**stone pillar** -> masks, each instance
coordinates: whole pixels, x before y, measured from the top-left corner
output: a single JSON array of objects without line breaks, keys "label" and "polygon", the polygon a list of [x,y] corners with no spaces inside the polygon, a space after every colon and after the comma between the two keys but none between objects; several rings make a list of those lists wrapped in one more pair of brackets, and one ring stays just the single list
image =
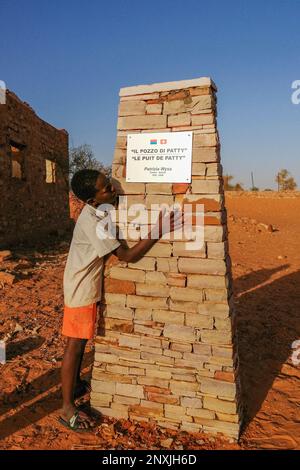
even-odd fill
[{"label": "stone pillar", "polygon": [[[119,193],[128,195],[128,205],[138,202],[146,204],[183,202],[205,204],[205,247],[199,251],[187,251],[181,241],[160,240],[139,262],[126,264],[110,256],[105,268],[103,316],[96,340],[92,385],[91,404],[105,415],[120,418],[148,421],[155,420],[159,426],[190,431],[219,432],[237,439],[239,432],[237,358],[232,294],[230,261],[228,253],[227,232],[219,141],[216,124],[216,86],[209,77],[191,80],[124,88],[120,89],[120,100],[117,138],[113,164],[113,177],[118,181]],[[127,135],[133,133],[173,132],[193,130],[192,184],[152,183],[127,183],[125,178]]]}]

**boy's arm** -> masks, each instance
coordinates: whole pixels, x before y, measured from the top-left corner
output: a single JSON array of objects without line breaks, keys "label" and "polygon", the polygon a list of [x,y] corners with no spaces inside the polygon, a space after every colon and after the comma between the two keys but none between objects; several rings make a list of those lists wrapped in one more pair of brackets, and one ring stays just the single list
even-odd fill
[{"label": "boy's arm", "polygon": [[173,232],[175,228],[179,228],[182,224],[182,222],[174,217],[174,212],[171,212],[169,217],[170,217],[169,230],[164,230],[163,218],[163,214],[164,213],[160,212],[158,221],[157,234],[158,238],[151,238],[151,232],[154,233],[150,229],[147,238],[141,240],[133,247],[129,248],[121,244],[114,252],[120,261],[131,262],[135,262],[142,258],[145,254],[164,234],[164,233]]}]

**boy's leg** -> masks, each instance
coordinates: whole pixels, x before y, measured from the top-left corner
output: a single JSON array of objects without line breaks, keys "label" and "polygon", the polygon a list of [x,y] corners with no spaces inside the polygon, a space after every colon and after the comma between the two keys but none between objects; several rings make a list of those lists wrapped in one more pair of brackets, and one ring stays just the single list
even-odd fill
[{"label": "boy's leg", "polygon": [[[83,384],[85,389],[90,392],[91,391],[91,387],[87,382],[82,380],[80,376],[82,363],[84,354],[84,349],[83,349],[81,357],[77,375],[76,382],[76,386],[79,390],[81,389]],[[98,324],[98,320],[99,320],[101,301],[97,301],[94,306],[93,325],[94,325]],[[94,336],[95,332],[94,334],[93,332],[93,338]]]},{"label": "boy's leg", "polygon": [[80,375],[81,373],[82,364],[84,355],[84,350],[83,348],[81,355],[77,373],[75,385],[75,397],[76,395],[76,391],[80,393],[81,394],[92,391],[91,390],[91,388],[89,384],[86,380],[82,380]]},{"label": "boy's leg", "polygon": [[[75,338],[68,338],[62,365],[62,388],[63,398],[62,417],[68,421],[74,414],[77,410],[74,401],[74,394],[77,376],[84,351],[87,340]],[[94,420],[84,413],[80,411],[79,415],[80,419],[80,427],[87,428],[92,426],[95,424]]]}]

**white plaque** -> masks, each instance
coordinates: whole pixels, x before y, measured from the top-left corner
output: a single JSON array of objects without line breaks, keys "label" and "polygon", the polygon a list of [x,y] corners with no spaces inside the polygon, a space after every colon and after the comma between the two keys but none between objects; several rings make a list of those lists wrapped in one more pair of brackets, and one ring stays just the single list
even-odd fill
[{"label": "white plaque", "polygon": [[127,152],[126,175],[126,182],[185,183],[191,182],[192,148],[192,132],[170,132],[168,133],[152,133],[130,134],[127,137]]}]

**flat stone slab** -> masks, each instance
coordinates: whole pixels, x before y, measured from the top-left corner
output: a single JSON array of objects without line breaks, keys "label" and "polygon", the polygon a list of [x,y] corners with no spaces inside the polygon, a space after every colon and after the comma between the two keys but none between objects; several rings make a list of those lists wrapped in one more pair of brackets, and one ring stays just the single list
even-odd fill
[{"label": "flat stone slab", "polygon": [[218,89],[213,81],[210,77],[202,77],[200,78],[169,82],[158,83],[128,87],[121,88],[118,96],[128,96],[144,94],[158,92],[176,90],[193,87],[212,86],[216,90]]}]

